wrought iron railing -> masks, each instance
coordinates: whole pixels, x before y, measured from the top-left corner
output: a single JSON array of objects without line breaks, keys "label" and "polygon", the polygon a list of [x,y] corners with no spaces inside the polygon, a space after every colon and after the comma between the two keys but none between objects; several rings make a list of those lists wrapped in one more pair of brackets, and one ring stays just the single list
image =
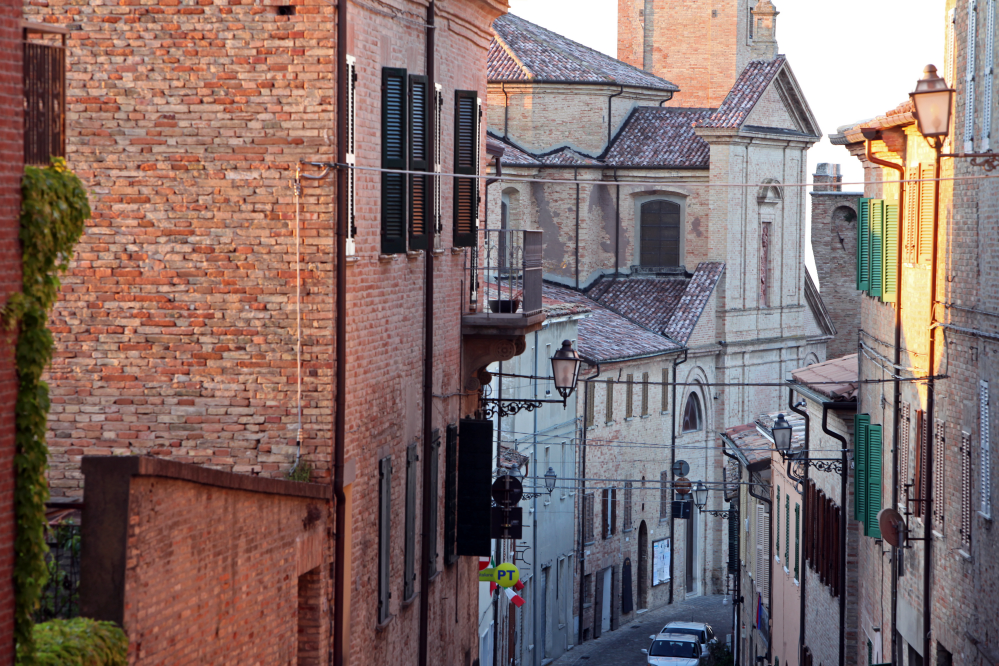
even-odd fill
[{"label": "wrought iron railing", "polygon": [[62,619],[70,619],[79,616],[80,555],[81,537],[81,512],[78,507],[50,506],[47,511],[46,539],[49,549],[46,560],[49,577],[47,584],[43,589],[39,607],[34,615],[37,623],[57,618]]},{"label": "wrought iron railing", "polygon": [[470,312],[481,312],[489,316],[496,314],[519,314],[530,317],[542,311],[542,232],[533,230],[507,229],[481,229],[479,247],[471,253],[468,268],[468,307]]},{"label": "wrought iron railing", "polygon": [[65,72],[65,47],[55,44],[23,41],[24,131],[24,156],[26,164],[45,166],[49,164],[52,156],[65,157],[65,117],[66,95]]}]

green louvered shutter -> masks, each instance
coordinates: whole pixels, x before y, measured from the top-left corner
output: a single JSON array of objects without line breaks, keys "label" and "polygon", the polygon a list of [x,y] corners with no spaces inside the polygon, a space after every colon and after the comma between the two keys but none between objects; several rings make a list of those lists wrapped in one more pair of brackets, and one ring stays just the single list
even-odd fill
[{"label": "green louvered shutter", "polygon": [[857,414],[855,418],[854,438],[855,448],[854,454],[855,468],[855,520],[862,522],[865,518],[865,502],[867,478],[866,474],[868,433],[870,418],[868,414]]},{"label": "green louvered shutter", "polygon": [[867,198],[860,198],[858,204],[858,219],[857,228],[858,232],[857,247],[857,289],[865,292],[869,290],[870,261],[870,227],[869,204],[871,200]]},{"label": "green louvered shutter", "polygon": [[898,202],[885,202],[884,211],[884,232],[882,270],[882,301],[887,302],[897,302],[899,266],[898,262],[899,232],[899,212],[900,208]]},{"label": "green louvered shutter", "polygon": [[[428,93],[428,78],[424,75],[409,75],[410,138],[409,171],[429,171],[429,133],[430,97]],[[431,180],[429,176],[410,174],[408,178],[409,182],[409,250],[426,250],[428,246],[428,229],[431,217]]]},{"label": "green louvered shutter", "polygon": [[[407,158],[408,133],[407,128],[407,73],[405,69],[385,67],[382,71],[382,169],[404,170],[408,169]],[[381,254],[406,253],[407,179],[405,174],[382,172],[381,177]]]},{"label": "green louvered shutter", "polygon": [[[474,176],[479,174],[480,108],[476,91],[455,90],[454,173],[459,175]],[[477,229],[479,205],[479,181],[475,178],[463,178],[455,177],[454,184],[453,247],[475,247],[477,242]]]},{"label": "green louvered shutter", "polygon": [[883,275],[882,271],[884,238],[884,201],[879,199],[870,200],[869,209],[870,245],[869,296],[879,298],[882,294],[882,285]]},{"label": "green louvered shutter", "polygon": [[865,535],[880,539],[881,535],[878,520],[878,514],[881,510],[882,478],[883,459],[882,454],[882,425],[869,425],[867,448],[867,480],[868,490],[865,498],[866,520]]}]

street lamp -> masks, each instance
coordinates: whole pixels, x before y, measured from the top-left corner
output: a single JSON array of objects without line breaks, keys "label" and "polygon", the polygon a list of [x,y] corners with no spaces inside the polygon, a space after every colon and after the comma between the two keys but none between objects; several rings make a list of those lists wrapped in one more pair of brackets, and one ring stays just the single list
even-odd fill
[{"label": "street lamp", "polygon": [[700,509],[702,509],[706,506],[708,490],[701,480],[697,482],[693,492],[695,505]]},{"label": "street lamp", "polygon": [[787,453],[790,448],[792,432],[792,427],[788,424],[783,413],[780,413],[771,429],[773,438],[777,449],[782,455]]},{"label": "street lamp", "polygon": [[571,340],[564,340],[561,347],[551,358],[553,377],[539,377],[519,375],[514,376],[530,379],[548,381],[553,380],[561,400],[515,398],[508,399],[480,397],[480,411],[484,419],[497,414],[501,417],[513,416],[522,410],[530,412],[548,403],[560,403],[566,408],[568,399],[576,388],[580,364],[584,361],[599,368],[599,364],[578,354],[573,348]]},{"label": "street lamp", "polygon": [[560,396],[565,400],[571,395],[576,386],[581,359],[578,354],[573,348],[571,340],[564,340],[561,347],[551,358],[554,382]]},{"label": "street lamp", "polygon": [[916,90],[910,94],[915,110],[915,114],[919,131],[924,137],[940,139],[940,144],[945,140],[949,132],[954,89],[950,88],[942,77],[938,76],[936,67],[932,64],[925,66],[923,78],[917,82]]},{"label": "street lamp", "polygon": [[550,466],[544,476],[545,480],[545,485],[548,491],[548,494],[551,495],[555,487],[556,483],[557,475],[553,468]]}]

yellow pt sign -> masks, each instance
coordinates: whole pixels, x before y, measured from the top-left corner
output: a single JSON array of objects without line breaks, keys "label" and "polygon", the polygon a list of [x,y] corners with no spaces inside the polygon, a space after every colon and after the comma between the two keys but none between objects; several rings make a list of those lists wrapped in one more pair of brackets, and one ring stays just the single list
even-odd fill
[{"label": "yellow pt sign", "polygon": [[500,586],[506,588],[513,587],[519,580],[519,570],[513,563],[503,563],[494,568],[487,568],[479,571],[479,582],[495,582]]}]

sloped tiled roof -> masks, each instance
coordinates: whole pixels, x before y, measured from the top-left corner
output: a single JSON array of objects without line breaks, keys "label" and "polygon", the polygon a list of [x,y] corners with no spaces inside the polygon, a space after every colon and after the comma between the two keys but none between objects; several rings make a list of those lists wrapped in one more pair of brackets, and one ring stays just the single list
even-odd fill
[{"label": "sloped tiled roof", "polygon": [[569,148],[563,148],[539,157],[543,164],[554,166],[599,166],[603,164],[600,160],[579,153]]},{"label": "sloped tiled roof", "polygon": [[779,55],[772,61],[760,60],[751,61],[745,68],[720,106],[710,117],[697,123],[697,127],[712,128],[737,128],[742,125],[771,82],[786,62],[785,56]]},{"label": "sloped tiled roof", "polygon": [[702,262],[697,267],[673,314],[663,332],[671,338],[685,344],[689,338],[701,316],[712,293],[725,268],[725,264],[721,262]]},{"label": "sloped tiled roof", "polygon": [[795,382],[802,384],[821,394],[830,398],[834,401],[851,401],[856,399],[859,386],[858,379],[859,375],[858,358],[856,353],[791,371]]},{"label": "sloped tiled roof", "polygon": [[491,140],[496,142],[503,146],[504,150],[501,159],[502,165],[521,166],[540,166],[542,162],[510,142],[503,139],[489,132],[487,135],[487,140]]},{"label": "sloped tiled roof", "polygon": [[830,141],[835,145],[843,145],[863,141],[862,128],[885,129],[907,125],[915,123],[914,107],[913,102],[909,99],[887,112],[872,119],[843,126],[838,129],[837,133],[829,135]]},{"label": "sloped tiled roof", "polygon": [[518,81],[580,83],[621,85],[666,91],[680,90],[676,85],[548,30],[512,14],[505,14],[495,20],[492,27],[495,35],[488,52],[487,73],[489,81]]},{"label": "sloped tiled roof", "polygon": [[498,466],[502,468],[518,468],[527,465],[531,461],[529,457],[507,446],[500,445],[498,453]]},{"label": "sloped tiled roof", "polygon": [[584,315],[592,312],[592,307],[584,303],[571,303],[549,297],[543,294],[542,299],[543,310],[547,319],[576,315]]},{"label": "sloped tiled roof", "polygon": [[690,281],[687,277],[679,277],[631,277],[615,279],[608,277],[601,278],[588,292],[588,297],[641,325],[654,331],[664,331]]},{"label": "sloped tiled roof", "polygon": [[682,346],[667,338],[645,329],[622,316],[594,302],[581,293],[565,287],[561,287],[546,283],[543,288],[545,297],[569,303],[586,304],[591,310],[591,314],[578,322],[578,346],[580,353],[599,362],[606,362],[666,354],[680,351]]},{"label": "sloped tiled roof", "polygon": [[633,110],[626,122],[614,139],[604,159],[609,166],[699,167],[708,168],[710,152],[709,145],[694,133],[694,125],[711,117],[715,110],[711,109],[640,107]]}]

